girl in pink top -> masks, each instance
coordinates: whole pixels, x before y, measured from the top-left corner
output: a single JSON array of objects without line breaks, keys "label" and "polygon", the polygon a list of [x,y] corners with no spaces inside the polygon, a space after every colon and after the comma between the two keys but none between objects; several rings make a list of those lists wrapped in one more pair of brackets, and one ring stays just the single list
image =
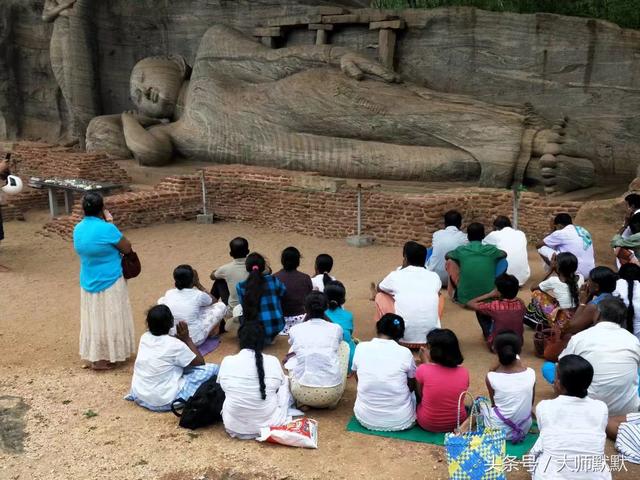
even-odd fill
[{"label": "girl in pink top", "polygon": [[434,329],[427,336],[427,348],[420,348],[420,358],[422,363],[416,370],[417,392],[420,398],[417,410],[417,422],[423,429],[433,432],[452,432],[457,426],[458,407],[461,408],[460,422],[464,422],[467,416],[463,402],[458,404],[461,394],[469,389],[469,373],[467,369],[461,366],[463,359],[455,333],[448,329]]}]

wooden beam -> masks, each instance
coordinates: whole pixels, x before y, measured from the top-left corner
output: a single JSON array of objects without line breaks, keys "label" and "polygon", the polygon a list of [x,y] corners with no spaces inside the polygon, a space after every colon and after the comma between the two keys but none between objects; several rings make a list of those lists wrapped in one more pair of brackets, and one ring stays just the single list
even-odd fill
[{"label": "wooden beam", "polygon": [[320,14],[316,14],[314,15],[297,15],[271,18],[264,21],[265,26],[273,27],[286,26],[301,26],[306,25],[310,23],[320,23],[322,18]]},{"label": "wooden beam", "polygon": [[282,36],[282,32],[281,28],[277,27],[258,27],[253,30],[253,35],[256,37],[278,37]]},{"label": "wooden beam", "polygon": [[313,24],[309,24],[308,29],[311,30],[322,30],[331,31],[334,29],[334,25],[330,24],[312,23]]},{"label": "wooden beam", "polygon": [[355,23],[359,23],[359,19],[358,15],[354,14],[347,14],[343,15],[336,15],[322,16],[321,23],[336,24]]},{"label": "wooden beam", "polygon": [[380,62],[388,68],[392,70],[394,69],[394,60],[396,40],[396,34],[395,30],[389,29],[379,29],[379,46],[378,53]]},{"label": "wooden beam", "polygon": [[406,24],[404,20],[400,19],[392,20],[373,22],[370,23],[369,28],[370,30],[383,29],[402,29],[406,28]]}]

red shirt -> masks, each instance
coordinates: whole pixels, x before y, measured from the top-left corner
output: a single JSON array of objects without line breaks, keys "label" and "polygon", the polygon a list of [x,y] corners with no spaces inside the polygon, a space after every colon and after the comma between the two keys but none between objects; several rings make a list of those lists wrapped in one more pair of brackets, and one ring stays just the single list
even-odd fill
[{"label": "red shirt", "polygon": [[487,340],[489,347],[493,352],[493,341],[496,335],[502,331],[507,330],[512,330],[523,339],[524,324],[523,322],[526,311],[525,304],[518,298],[513,299],[499,299],[483,304],[478,309],[479,312],[488,316],[493,320],[492,330]]},{"label": "red shirt", "polygon": [[422,398],[417,410],[417,422],[423,429],[433,432],[452,432],[457,426],[458,407],[461,407],[460,420],[461,424],[467,417],[463,401],[458,406],[458,401],[462,393],[469,389],[469,371],[464,367],[460,366],[453,368],[446,367],[431,363],[420,365],[416,372],[416,381],[422,385]]}]

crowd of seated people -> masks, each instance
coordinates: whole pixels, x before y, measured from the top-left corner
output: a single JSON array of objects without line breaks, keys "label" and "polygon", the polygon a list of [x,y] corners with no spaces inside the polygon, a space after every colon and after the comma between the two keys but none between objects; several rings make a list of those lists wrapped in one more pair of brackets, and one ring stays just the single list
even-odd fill
[{"label": "crowd of seated people", "polygon": [[[362,341],[355,339],[354,316],[347,308],[347,288],[331,274],[335,260],[326,252],[317,256],[312,276],[300,271],[301,252],[291,245],[281,253],[282,269],[273,274],[264,256],[250,250],[247,240],[237,237],[230,242],[231,262],[216,269],[211,275],[214,284],[210,292],[202,285],[197,272],[190,265],[179,265],[173,272],[174,285],[147,314],[147,332],[141,336],[128,399],[154,411],[167,411],[176,398],[188,399],[202,383],[216,375],[225,397],[222,415],[226,432],[238,439],[257,438],[262,427],[283,425],[299,410],[336,408],[350,380],[357,383],[353,415],[365,429],[394,432],[418,427],[431,432],[451,432],[468,417],[461,394],[469,390],[470,377],[456,332],[444,327],[443,303],[447,292],[454,304],[475,314],[479,324],[478,337],[496,357],[496,366],[486,373],[486,394],[492,407],[480,411],[486,424],[505,431],[508,441],[521,443],[536,419],[541,433],[533,450],[539,464],[585,453],[603,456],[606,435],[614,439],[627,458],[640,460],[640,451],[634,451],[633,439],[640,439],[639,387],[640,347],[640,270],[631,244],[636,222],[640,225],[640,196],[626,198],[631,213],[612,243],[620,267],[619,271],[596,265],[591,234],[564,212],[553,217],[550,233],[536,246],[546,275],[531,286],[531,301],[524,303],[522,287],[530,276],[526,237],[505,217],[497,217],[488,236],[482,223],[470,223],[464,232],[462,215],[452,210],[444,215],[444,229],[433,234],[431,247],[411,240],[404,245],[402,265],[388,274],[374,289],[376,337]],[[537,331],[557,327],[560,346],[556,360],[545,362],[540,373],[552,386],[556,398],[535,404],[536,372],[522,356],[526,326]],[[238,353],[224,357],[219,366],[205,362],[197,347],[210,337],[226,331],[237,331]],[[280,335],[288,337],[289,352],[284,359],[265,353]],[[555,478],[537,468],[533,478]]]}]

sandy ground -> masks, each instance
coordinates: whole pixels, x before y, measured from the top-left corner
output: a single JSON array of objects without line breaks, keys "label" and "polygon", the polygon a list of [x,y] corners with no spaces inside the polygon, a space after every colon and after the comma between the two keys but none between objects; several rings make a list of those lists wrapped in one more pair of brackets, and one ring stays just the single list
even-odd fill
[{"label": "sandy ground", "polygon": [[[47,217],[44,213],[29,214],[28,221],[5,224],[7,238],[0,251],[0,263],[9,265],[14,272],[0,275],[0,410],[20,397],[28,407],[23,417],[26,435],[23,453],[10,453],[0,448],[0,479],[166,479],[271,478],[286,479],[365,478],[444,479],[447,475],[443,448],[349,433],[344,428],[352,413],[356,384],[352,378],[337,410],[309,412],[319,423],[319,449],[311,451],[231,440],[220,425],[194,433],[178,428],[174,415],[151,413],[121,399],[130,385],[132,361],[113,372],[94,372],[82,369],[78,354],[79,312],[78,262],[69,243],[35,235]],[[138,336],[144,331],[144,312],[172,285],[171,270],[180,263],[191,263],[205,279],[213,268],[228,261],[227,242],[236,235],[247,236],[253,248],[267,255],[276,265],[281,248],[295,244],[304,254],[302,270],[310,273],[316,253],[330,252],[336,260],[335,275],[347,284],[348,308],[356,314],[356,336],[366,340],[373,336],[373,305],[368,299],[368,284],[380,279],[401,262],[400,248],[378,246],[360,250],[347,247],[343,240],[322,240],[295,234],[284,234],[245,224],[222,223],[211,225],[184,223],[127,231],[143,262],[143,274],[129,283]],[[471,390],[476,394],[485,394],[484,375],[496,360],[484,347],[474,314],[448,303],[442,324],[457,331],[472,379]],[[234,338],[226,336],[221,347],[206,358],[211,363],[238,349]],[[524,359],[529,365],[538,368],[541,362],[532,355],[531,332],[527,332]],[[552,397],[552,389],[540,379],[535,393],[538,400]],[[286,340],[282,338],[267,352],[282,356],[286,350]],[[640,469],[629,466],[629,472],[613,476],[622,479],[640,478]],[[531,257],[535,280],[542,274],[539,263],[532,252]],[[509,474],[509,479],[529,478],[525,472]],[[0,415],[0,430],[11,429],[6,425]],[[12,431],[20,437],[19,424]],[[615,453],[609,443],[608,454]]]}]

